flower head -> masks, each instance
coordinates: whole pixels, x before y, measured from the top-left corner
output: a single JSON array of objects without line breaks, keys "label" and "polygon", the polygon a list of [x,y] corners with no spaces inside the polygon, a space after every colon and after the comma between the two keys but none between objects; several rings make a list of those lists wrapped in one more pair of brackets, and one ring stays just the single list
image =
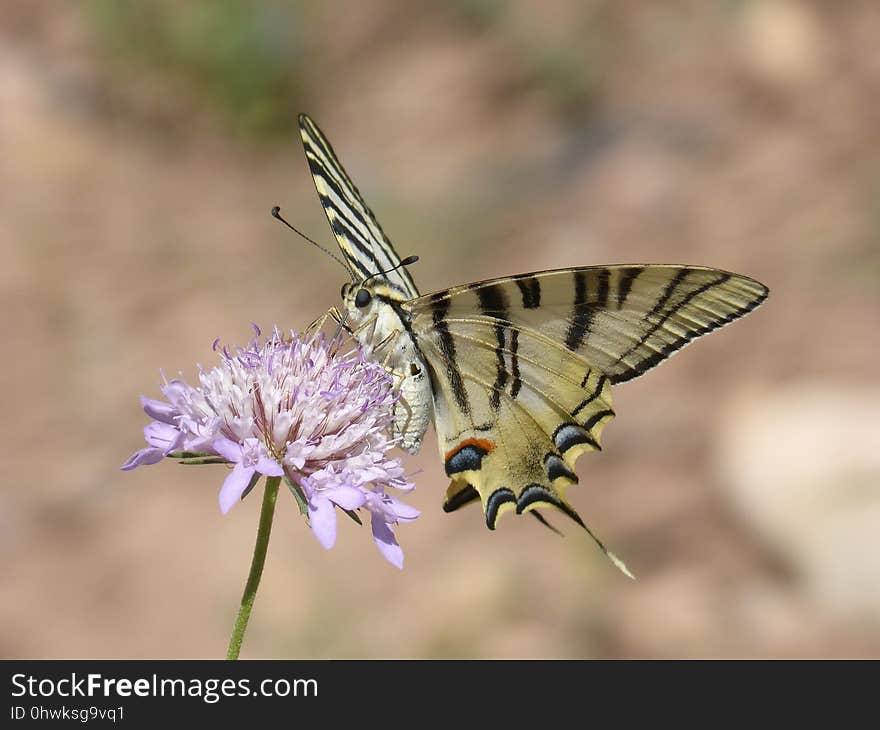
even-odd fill
[{"label": "flower head", "polygon": [[390,526],[417,518],[419,512],[388,495],[387,490],[411,491],[400,460],[387,454],[395,443],[388,435],[395,395],[392,378],[381,365],[366,359],[359,348],[342,354],[336,341],[329,343],[323,335],[283,337],[277,329],[263,340],[255,326],[257,336],[247,347],[219,348],[220,365],[199,373],[199,385],[194,387],[177,378],[160,385],[165,401],[142,398],[143,410],[155,420],[144,429],[148,447],[136,452],[121,468],[125,470],[156,463],[168,455],[206,457],[235,465],[219,492],[220,509],[225,513],[251,489],[261,475],[284,477],[307,511],[314,535],[325,548],[333,547],[336,535],[336,506],[352,514],[360,508],[370,512],[374,539],[382,554],[393,564],[402,568],[402,554]]}]

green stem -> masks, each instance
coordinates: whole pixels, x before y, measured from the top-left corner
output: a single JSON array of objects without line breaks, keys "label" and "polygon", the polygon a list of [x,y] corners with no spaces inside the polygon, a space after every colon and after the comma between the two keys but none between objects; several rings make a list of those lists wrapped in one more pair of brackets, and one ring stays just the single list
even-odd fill
[{"label": "green stem", "polygon": [[242,643],[263,570],[270,535],[277,496],[281,479],[280,477],[267,477],[264,493],[258,530],[250,571],[230,640],[227,655],[227,660],[234,660],[238,659]]}]

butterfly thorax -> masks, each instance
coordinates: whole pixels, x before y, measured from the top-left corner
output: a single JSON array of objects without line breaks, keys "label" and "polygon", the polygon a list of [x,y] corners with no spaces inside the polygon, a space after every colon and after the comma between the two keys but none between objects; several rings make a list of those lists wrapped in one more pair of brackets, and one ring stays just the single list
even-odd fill
[{"label": "butterfly thorax", "polygon": [[391,372],[399,398],[394,407],[392,435],[400,440],[400,446],[411,453],[418,452],[432,415],[432,390],[426,365],[410,329],[410,315],[404,305],[408,298],[386,281],[343,285],[342,294],[346,325],[363,348],[367,357],[384,365]]}]

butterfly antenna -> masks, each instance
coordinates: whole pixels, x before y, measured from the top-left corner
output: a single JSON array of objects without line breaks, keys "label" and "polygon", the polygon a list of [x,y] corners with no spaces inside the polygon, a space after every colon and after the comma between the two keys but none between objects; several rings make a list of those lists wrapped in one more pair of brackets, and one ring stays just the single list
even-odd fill
[{"label": "butterfly antenna", "polygon": [[288,222],[280,213],[280,206],[275,205],[271,210],[271,215],[284,224],[302,238],[322,251],[342,266],[347,272],[354,283],[356,281],[356,277],[350,267],[341,260],[334,254],[312,239],[304,234]]},{"label": "butterfly antenna", "polygon": [[416,255],[412,255],[405,258],[394,266],[386,270],[378,272],[368,277],[361,284],[365,284],[374,278],[388,274],[400,268],[415,264],[420,258]]}]

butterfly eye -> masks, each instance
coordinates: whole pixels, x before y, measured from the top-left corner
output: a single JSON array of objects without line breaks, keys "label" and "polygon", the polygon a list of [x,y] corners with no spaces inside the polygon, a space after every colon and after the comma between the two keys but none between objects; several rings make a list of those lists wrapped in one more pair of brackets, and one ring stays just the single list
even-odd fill
[{"label": "butterfly eye", "polygon": [[371,293],[367,290],[362,288],[357,293],[355,300],[355,305],[359,308],[363,308],[369,305],[372,297]]}]

